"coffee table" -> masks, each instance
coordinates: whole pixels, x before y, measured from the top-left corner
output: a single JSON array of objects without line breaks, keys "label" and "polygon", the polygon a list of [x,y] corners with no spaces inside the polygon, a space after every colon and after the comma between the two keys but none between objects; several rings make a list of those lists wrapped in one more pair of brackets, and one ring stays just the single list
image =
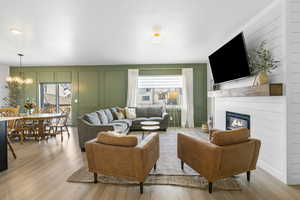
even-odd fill
[{"label": "coffee table", "polygon": [[142,120],[141,125],[148,126],[153,126],[158,125],[161,123],[157,121],[143,121]]},{"label": "coffee table", "polygon": [[157,121],[142,121],[141,124],[142,125],[141,128],[143,130],[142,139],[144,139],[144,135],[146,131],[148,134],[152,132],[152,131],[159,130],[160,128],[159,124],[161,123]]}]

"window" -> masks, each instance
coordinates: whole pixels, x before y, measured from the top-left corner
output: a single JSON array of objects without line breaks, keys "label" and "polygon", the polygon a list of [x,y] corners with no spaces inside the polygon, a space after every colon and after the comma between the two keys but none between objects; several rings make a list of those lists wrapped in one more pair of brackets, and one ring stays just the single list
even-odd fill
[{"label": "window", "polygon": [[138,81],[138,90],[137,103],[139,106],[148,105],[157,105],[176,106],[180,106],[182,101],[182,77],[180,76],[175,76],[172,75],[168,76],[139,76]]},{"label": "window", "polygon": [[142,96],[142,101],[149,101],[150,100],[150,96]]},{"label": "window", "polygon": [[69,118],[69,123],[71,120],[71,113],[72,111],[71,106],[72,96],[71,83],[41,83],[40,86],[40,105],[43,110],[49,112],[53,112],[51,111],[58,112],[65,112],[70,113]]}]

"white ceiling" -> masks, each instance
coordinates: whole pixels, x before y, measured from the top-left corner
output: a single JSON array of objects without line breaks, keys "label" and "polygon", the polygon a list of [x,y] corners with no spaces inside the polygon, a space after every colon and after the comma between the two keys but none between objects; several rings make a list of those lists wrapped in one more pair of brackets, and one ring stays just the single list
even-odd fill
[{"label": "white ceiling", "polygon": [[[199,62],[205,60],[209,51],[213,48],[229,34],[234,32],[243,25],[257,13],[274,0],[25,0],[0,0],[0,63],[14,65],[18,64],[17,52],[22,51],[25,55],[23,61],[25,65],[54,65],[135,64],[158,63],[176,63]],[[151,37],[152,29],[156,25],[160,25],[162,37],[159,44],[154,44]],[[24,33],[20,36],[14,36],[10,33],[9,29],[14,27],[20,29]]]}]

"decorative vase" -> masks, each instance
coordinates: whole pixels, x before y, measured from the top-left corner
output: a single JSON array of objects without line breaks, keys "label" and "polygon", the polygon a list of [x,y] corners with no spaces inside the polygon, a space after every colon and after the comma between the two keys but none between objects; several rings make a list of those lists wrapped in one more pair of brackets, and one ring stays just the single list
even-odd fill
[{"label": "decorative vase", "polygon": [[269,82],[269,78],[267,73],[265,72],[261,72],[257,74],[255,78],[254,83],[253,85],[255,86],[264,85],[262,84],[267,84]]},{"label": "decorative vase", "polygon": [[27,112],[26,111],[27,115],[31,115],[33,113],[33,109],[28,109],[26,110]]}]

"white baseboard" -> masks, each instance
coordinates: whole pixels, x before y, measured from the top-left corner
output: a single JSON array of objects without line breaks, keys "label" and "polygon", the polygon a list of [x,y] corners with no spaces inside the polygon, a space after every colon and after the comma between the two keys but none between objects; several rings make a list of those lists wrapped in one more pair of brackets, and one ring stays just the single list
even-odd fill
[{"label": "white baseboard", "polygon": [[278,179],[282,182],[286,184],[287,184],[287,182],[286,177],[285,177],[283,172],[281,172],[270,165],[264,161],[260,160],[258,160],[258,166],[265,171],[274,177]]},{"label": "white baseboard", "polygon": [[299,180],[300,180],[299,176],[295,176],[297,177],[289,177],[287,183],[289,185],[299,185],[300,184]]}]

